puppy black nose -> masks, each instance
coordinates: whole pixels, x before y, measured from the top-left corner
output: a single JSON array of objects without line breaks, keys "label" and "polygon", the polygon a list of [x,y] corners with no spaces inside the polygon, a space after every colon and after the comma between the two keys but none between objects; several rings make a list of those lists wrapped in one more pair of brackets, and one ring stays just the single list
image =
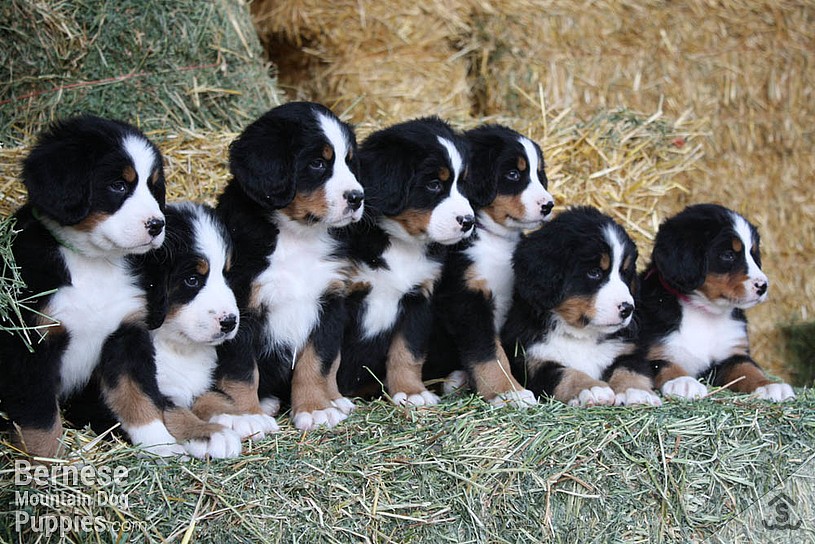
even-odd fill
[{"label": "puppy black nose", "polygon": [[363,202],[364,198],[364,192],[357,190],[350,191],[346,191],[343,195],[351,209],[355,210],[359,209]]},{"label": "puppy black nose", "polygon": [[468,214],[464,216],[457,216],[456,219],[461,226],[461,231],[466,232],[470,230],[474,225],[475,221],[473,215]]},{"label": "puppy black nose", "polygon": [[229,314],[220,320],[220,328],[223,333],[228,333],[235,329],[237,325],[237,316],[233,314]]},{"label": "puppy black nose", "polygon": [[162,231],[165,225],[164,219],[154,218],[147,221],[145,225],[149,235],[153,237],[157,237]]},{"label": "puppy black nose", "polygon": [[629,317],[633,313],[634,309],[633,305],[627,302],[623,302],[619,307],[620,315],[621,319],[625,319]]},{"label": "puppy black nose", "polygon": [[768,288],[768,283],[764,281],[759,281],[755,283],[756,292],[758,296],[761,296],[765,294]]},{"label": "puppy black nose", "polygon": [[554,207],[554,201],[550,201],[545,203],[541,206],[541,212],[544,217],[550,214],[552,210]]}]

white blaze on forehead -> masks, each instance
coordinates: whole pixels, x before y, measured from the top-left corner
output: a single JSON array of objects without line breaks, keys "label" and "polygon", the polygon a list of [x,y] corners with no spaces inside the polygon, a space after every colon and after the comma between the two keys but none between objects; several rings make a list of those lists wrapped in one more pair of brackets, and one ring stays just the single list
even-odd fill
[{"label": "white blaze on forehead", "polygon": [[147,141],[140,137],[135,135],[129,135],[123,141],[123,146],[125,150],[131,158],[138,177],[139,182],[147,181],[155,166],[156,155],[153,149]]},{"label": "white blaze on forehead", "polygon": [[632,294],[620,275],[620,269],[624,255],[625,245],[619,234],[613,225],[608,225],[604,230],[603,235],[610,249],[610,257],[611,261],[608,280],[599,290],[596,299],[596,315],[594,321],[599,325],[612,325],[620,323],[620,306],[624,303],[634,304]]},{"label": "white blaze on forehead", "polygon": [[463,159],[453,142],[438,135],[438,140],[446,150],[453,170],[453,179],[454,181],[452,190],[458,191],[457,186],[457,181],[459,180],[463,170]]},{"label": "white blaze on forehead", "polygon": [[766,279],[766,277],[754,259],[751,253],[754,243],[752,231],[748,222],[740,215],[732,211],[731,214],[733,227],[738,237],[743,243],[748,270],[747,273],[749,277],[755,279],[757,278]]},{"label": "white blaze on forehead", "polygon": [[523,147],[526,155],[529,169],[530,182],[521,195],[521,200],[527,215],[523,218],[518,218],[529,221],[539,221],[542,219],[543,205],[547,203],[553,203],[554,199],[550,193],[545,189],[539,175],[540,160],[535,145],[528,139],[522,136],[517,139]]},{"label": "white blaze on forehead", "polygon": [[517,139],[523,147],[527,157],[530,176],[532,183],[536,182],[542,184],[542,183],[538,175],[540,163],[539,157],[536,149],[533,143],[527,138],[522,136]]},{"label": "white blaze on forehead", "polygon": [[318,112],[317,117],[323,133],[333,149],[334,155],[333,166],[330,177],[325,184],[326,199],[329,209],[324,221],[328,224],[334,226],[343,226],[351,221],[360,219],[363,212],[362,205],[355,210],[350,208],[345,195],[350,191],[363,191],[362,187],[346,162],[347,157],[353,146],[338,119]]},{"label": "white blaze on forehead", "polygon": [[345,159],[349,153],[350,144],[343,129],[337,120],[319,112],[318,118],[322,131],[333,147],[335,155],[339,158],[335,162],[335,168],[338,163],[345,164]]},{"label": "white blaze on forehead", "polygon": [[226,242],[223,237],[220,230],[209,215],[203,212],[197,211],[195,215],[194,226],[197,251],[205,256],[209,263],[210,271],[218,271],[223,270],[225,266],[228,247]]}]

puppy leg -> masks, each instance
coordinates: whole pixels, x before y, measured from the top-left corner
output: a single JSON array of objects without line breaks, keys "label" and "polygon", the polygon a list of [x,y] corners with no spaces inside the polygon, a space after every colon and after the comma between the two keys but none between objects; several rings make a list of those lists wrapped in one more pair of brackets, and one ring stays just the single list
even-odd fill
[{"label": "puppy leg", "polygon": [[164,421],[169,431],[183,446],[187,453],[197,458],[231,458],[239,456],[241,452],[241,437],[234,431],[219,424],[202,420],[191,411],[181,407],[171,407],[164,410]]},{"label": "puppy leg", "polygon": [[759,398],[772,401],[779,402],[794,399],[796,394],[787,383],[772,383],[752,359],[746,356],[734,356],[717,366],[713,383],[718,386],[729,384],[728,388],[736,392],[749,393],[755,393]]},{"label": "puppy leg", "polygon": [[353,401],[340,393],[337,380],[337,374],[339,369],[341,358],[337,356],[331,366],[327,380],[327,384],[328,395],[331,400],[331,404],[345,414],[350,414],[355,408]]},{"label": "puppy leg", "polygon": [[654,380],[655,385],[665,397],[676,397],[684,399],[696,399],[701,398],[707,395],[707,388],[696,379],[688,374],[680,365],[666,361],[660,360],[651,363],[658,368]]},{"label": "puppy leg", "polygon": [[265,414],[250,414],[242,413],[228,395],[217,391],[210,391],[199,396],[192,405],[192,412],[201,420],[219,424],[237,433],[241,439],[250,437],[254,440],[262,440],[268,433],[279,432],[279,426],[273,418]]},{"label": "puppy leg", "polygon": [[499,341],[496,337],[495,342],[495,358],[490,360],[482,361],[472,364],[470,369],[476,389],[481,396],[495,406],[509,406],[521,408],[533,405],[537,403],[534,393],[524,388],[512,375],[509,361]]},{"label": "puppy leg", "polygon": [[[217,388],[228,397],[229,402],[220,413],[212,413],[206,419],[220,424],[232,429],[243,438],[250,437],[257,440],[264,438],[267,433],[273,433],[279,431],[279,427],[274,418],[267,415],[262,410],[258,396],[259,371],[253,366],[249,379],[242,379],[241,375],[222,376],[217,383]],[[204,397],[203,402],[211,399]]]},{"label": "puppy leg", "polygon": [[[292,381],[292,417],[294,426],[301,430],[311,430],[321,426],[332,427],[347,418],[347,414],[332,404],[328,383],[331,372],[331,366],[325,370],[314,345],[309,343],[299,357],[295,365]],[[332,376],[336,385],[336,370]],[[337,391],[338,398],[342,398]]]},{"label": "puppy leg", "polygon": [[605,382],[593,378],[581,371],[565,367],[560,375],[560,379],[554,388],[552,396],[556,399],[573,406],[615,405],[616,396],[612,388]]},{"label": "puppy leg", "polygon": [[616,395],[616,405],[632,405],[637,404],[655,406],[661,406],[662,403],[659,397],[654,393],[652,380],[647,376],[634,370],[623,367],[613,369],[607,381],[609,385],[614,391]]},{"label": "puppy leg", "polygon": [[422,381],[422,366],[425,358],[417,356],[410,348],[402,335],[398,334],[390,346],[386,364],[386,382],[388,391],[394,403],[401,405],[423,406],[428,405],[436,405],[439,401],[439,397],[426,389]]}]

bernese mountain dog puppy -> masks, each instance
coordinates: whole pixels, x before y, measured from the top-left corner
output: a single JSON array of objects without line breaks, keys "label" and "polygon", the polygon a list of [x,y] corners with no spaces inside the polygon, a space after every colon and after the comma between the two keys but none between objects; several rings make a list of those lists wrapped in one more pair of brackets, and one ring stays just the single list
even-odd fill
[{"label": "bernese mountain dog puppy", "polygon": [[513,280],[512,255],[524,231],[536,229],[550,217],[555,202],[549,192],[542,153],[537,143],[504,126],[488,125],[465,132],[471,152],[467,195],[476,211],[476,233],[449,252],[433,302],[434,325],[432,330],[431,347],[425,367],[425,379],[440,378],[454,372],[445,384],[457,386],[460,381],[467,382],[484,398],[496,405],[510,404],[520,406],[534,404],[537,400],[532,392],[523,388],[512,375],[508,359],[500,343],[500,331],[512,300]]},{"label": "bernese mountain dog puppy", "polygon": [[438,403],[439,397],[427,390],[422,381],[422,368],[427,352],[432,321],[431,300],[435,285],[441,274],[446,248],[470,236],[475,228],[474,212],[464,192],[464,179],[469,156],[466,141],[445,122],[436,116],[400,123],[371,134],[360,147],[360,178],[365,188],[367,206],[364,220],[346,230],[352,260],[355,265],[348,302],[348,317],[338,378],[341,391],[347,395],[360,396],[380,391],[379,383],[384,383],[388,395],[396,404],[429,405]]},{"label": "bernese mountain dog puppy", "polygon": [[700,204],[690,206],[661,225],[657,234],[650,264],[642,276],[642,300],[640,306],[642,325],[640,341],[647,358],[653,364],[656,385],[664,395],[685,398],[698,398],[707,395],[707,388],[696,379],[703,376],[713,386],[727,385],[731,390],[756,394],[759,398],[782,402],[796,396],[788,384],[771,382],[750,356],[745,310],[767,299],[768,277],[762,272],[758,230],[737,212],[715,204]]},{"label": "bernese mountain dog puppy", "polygon": [[184,453],[164,424],[162,397],[158,390],[152,345],[146,323],[146,294],[130,255],[143,254],[162,245],[165,235],[164,201],[165,193],[162,157],[155,145],[134,126],[93,116],[82,116],[59,122],[41,134],[23,163],[22,180],[28,191],[28,202],[15,214],[17,234],[13,241],[13,254],[26,285],[20,296],[29,303],[21,308],[25,325],[34,329],[31,348],[18,335],[0,334],[0,396],[2,407],[15,424],[14,441],[30,455],[49,458],[57,455],[62,427],[59,412],[60,403],[85,387],[95,369],[100,376],[104,400],[134,444],[161,455]]},{"label": "bernese mountain dog puppy", "polygon": [[237,337],[219,347],[218,387],[235,401],[244,414],[275,413],[280,401],[290,401],[293,424],[302,430],[335,425],[347,417],[354,404],[339,393],[336,380],[345,311],[348,265],[345,247],[335,231],[362,218],[364,191],[356,176],[357,164],[355,132],[328,109],[316,103],[295,102],[276,107],[248,126],[230,146],[230,169],[232,178],[216,206],[233,240],[235,256],[228,277],[235,292],[242,319]]},{"label": "bernese mountain dog puppy", "polygon": [[625,230],[608,216],[591,207],[575,207],[563,213],[520,241],[513,257],[515,284],[513,301],[502,331],[502,341],[516,378],[537,395],[545,394],[572,405],[662,404],[653,391],[649,364],[637,353],[635,309],[637,248]]}]

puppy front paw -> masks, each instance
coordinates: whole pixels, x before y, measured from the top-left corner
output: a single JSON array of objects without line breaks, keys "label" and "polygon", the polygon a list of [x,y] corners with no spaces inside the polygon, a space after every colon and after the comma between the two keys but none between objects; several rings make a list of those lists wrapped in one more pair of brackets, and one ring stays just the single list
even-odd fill
[{"label": "puppy front paw", "polygon": [[621,393],[616,393],[615,405],[644,405],[655,406],[657,407],[662,405],[662,401],[653,391],[635,388],[630,388]]},{"label": "puppy front paw", "polygon": [[795,398],[795,394],[791,386],[785,383],[772,383],[758,388],[754,392],[758,397],[758,398],[775,402],[781,402],[794,399]]},{"label": "puppy front paw", "polygon": [[537,404],[537,400],[533,392],[529,390],[523,389],[518,391],[508,391],[495,396],[489,402],[492,406],[499,407],[526,408]]},{"label": "puppy front paw", "polygon": [[462,370],[457,370],[452,372],[444,379],[443,388],[443,394],[448,395],[464,388],[468,383],[468,377],[466,371]]},{"label": "puppy front paw", "polygon": [[307,412],[300,412],[293,415],[292,420],[293,425],[298,429],[302,431],[306,431],[313,430],[320,427],[332,428],[342,421],[346,419],[348,415],[336,407],[332,407],[324,409]]},{"label": "puppy front paw", "polygon": [[267,397],[260,400],[260,407],[263,413],[268,416],[273,417],[278,415],[280,410],[281,404],[280,400],[276,397]]},{"label": "puppy front paw", "polygon": [[590,388],[582,390],[577,396],[567,403],[571,406],[577,406],[614,405],[616,401],[616,396],[613,390],[607,386],[594,386]]},{"label": "puppy front paw", "polygon": [[331,400],[332,406],[336,408],[346,415],[350,414],[355,408],[355,405],[352,400],[345,397],[341,397]]},{"label": "puppy front paw", "polygon": [[176,456],[188,459],[186,451],[182,444],[174,443],[170,443],[166,444],[156,444],[148,446],[141,446],[143,451],[160,457],[176,457]]},{"label": "puppy front paw", "polygon": [[665,382],[661,387],[661,391],[664,396],[675,397],[686,399],[698,399],[707,395],[707,388],[695,379],[689,376],[682,376]]},{"label": "puppy front paw", "polygon": [[225,428],[223,430],[212,433],[208,439],[195,439],[184,442],[183,446],[187,453],[192,456],[201,459],[209,458],[214,459],[232,458],[240,456],[241,450],[241,438],[235,431]]},{"label": "puppy front paw", "polygon": [[218,423],[229,429],[231,429],[237,433],[241,439],[250,437],[256,441],[265,438],[267,433],[274,433],[279,431],[279,427],[274,418],[264,414],[220,414],[210,418],[210,422]]},{"label": "puppy front paw", "polygon": [[423,406],[430,406],[438,404],[440,402],[440,398],[433,393],[427,390],[424,390],[417,393],[411,394],[403,392],[397,392],[391,397],[394,403],[395,404],[401,406],[412,406],[416,407]]}]

